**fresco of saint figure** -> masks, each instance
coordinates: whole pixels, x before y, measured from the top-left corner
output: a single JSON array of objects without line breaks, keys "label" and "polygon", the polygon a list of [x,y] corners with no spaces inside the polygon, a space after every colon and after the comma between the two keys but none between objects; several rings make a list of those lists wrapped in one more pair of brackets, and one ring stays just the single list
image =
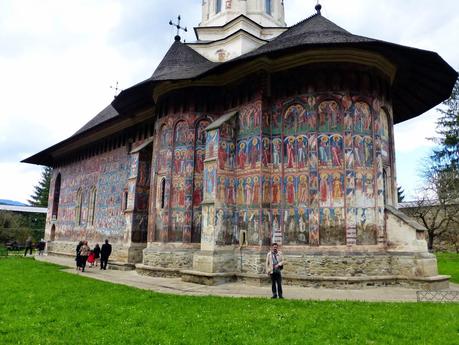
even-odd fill
[{"label": "fresco of saint figure", "polygon": [[245,142],[241,142],[239,143],[238,158],[238,165],[240,169],[245,169],[245,165],[247,157],[246,150],[246,146]]},{"label": "fresco of saint figure", "polygon": [[219,147],[218,154],[219,168],[220,170],[224,170],[226,166],[227,158],[227,146],[226,142],[223,141],[220,145]]},{"label": "fresco of saint figure", "polygon": [[304,136],[298,136],[297,141],[298,162],[298,167],[301,169],[306,167],[307,161],[307,148],[306,150],[307,138]]},{"label": "fresco of saint figure", "polygon": [[288,176],[286,179],[286,200],[288,204],[294,204],[295,202],[295,185],[293,176]]},{"label": "fresco of saint figure", "polygon": [[277,138],[273,139],[273,162],[274,166],[278,166],[280,165],[281,153],[282,142],[281,139]]},{"label": "fresco of saint figure", "polygon": [[319,166],[330,166],[332,162],[330,148],[330,141],[328,136],[326,135],[322,135],[318,137],[319,145]]},{"label": "fresco of saint figure", "polygon": [[343,151],[343,140],[341,136],[337,135],[333,135],[332,138],[331,143],[331,147],[332,165],[335,167],[341,167],[343,158],[342,159]]},{"label": "fresco of saint figure", "polygon": [[372,167],[373,163],[373,142],[371,137],[367,136],[364,139],[364,143],[363,147],[364,153],[364,158],[365,166],[368,167]]},{"label": "fresco of saint figure", "polygon": [[250,177],[249,176],[246,180],[245,189],[246,193],[246,197],[245,200],[247,204],[247,205],[251,205],[250,204],[252,200],[253,189],[252,182],[252,178]]},{"label": "fresco of saint figure", "polygon": [[279,176],[275,176],[273,177],[272,194],[272,203],[275,204],[279,204],[280,202],[280,178]]},{"label": "fresco of saint figure", "polygon": [[270,201],[271,194],[270,193],[270,183],[269,178],[265,176],[263,179],[263,203],[269,203]]},{"label": "fresco of saint figure", "polygon": [[239,205],[243,205],[245,202],[244,183],[244,179],[242,178],[241,178],[238,180],[237,191],[237,204]]},{"label": "fresco of saint figure", "polygon": [[193,193],[193,205],[198,206],[201,204],[202,200],[202,181],[196,181],[195,183],[195,187]]},{"label": "fresco of saint figure", "polygon": [[252,200],[252,204],[258,204],[259,202],[260,192],[260,188],[259,177],[257,176],[256,175],[253,179],[253,191]]},{"label": "fresco of saint figure", "polygon": [[354,138],[354,161],[355,167],[363,167],[364,165],[364,160],[365,156],[364,151],[364,141],[362,137],[358,135],[357,134]]},{"label": "fresco of saint figure", "polygon": [[256,165],[259,159],[258,138],[253,138],[251,142],[250,151],[250,156],[249,158],[251,166],[252,169],[256,168]]},{"label": "fresco of saint figure", "polygon": [[226,188],[226,193],[227,191],[226,198],[226,202],[229,204],[234,204],[235,200],[234,193],[234,187],[235,189],[234,183],[234,179],[231,177],[229,180],[228,184]]},{"label": "fresco of saint figure", "polygon": [[326,173],[321,173],[320,176],[319,186],[320,198],[320,205],[323,206],[329,206],[331,203],[331,199],[330,194],[331,196],[331,190],[329,180],[329,175]]},{"label": "fresco of saint figure", "polygon": [[271,163],[271,159],[270,142],[269,138],[265,137],[263,139],[263,144],[262,163],[264,167],[266,167]]},{"label": "fresco of saint figure", "polygon": [[307,181],[307,177],[306,175],[302,175],[299,177],[298,190],[298,202],[302,204],[306,204],[308,200],[308,192]]},{"label": "fresco of saint figure", "polygon": [[285,139],[285,158],[286,168],[293,168],[296,161],[295,142],[295,137],[291,136],[290,136],[286,138]]},{"label": "fresco of saint figure", "polygon": [[333,196],[334,200],[342,199],[344,197],[344,193],[343,188],[344,190],[343,183],[341,177],[342,176],[338,173],[335,173],[333,177]]}]

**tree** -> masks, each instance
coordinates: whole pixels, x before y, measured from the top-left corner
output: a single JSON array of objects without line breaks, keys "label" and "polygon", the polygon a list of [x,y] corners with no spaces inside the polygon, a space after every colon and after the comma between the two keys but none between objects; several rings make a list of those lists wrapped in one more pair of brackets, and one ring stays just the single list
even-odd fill
[{"label": "tree", "polygon": [[405,198],[404,191],[401,186],[398,186],[397,189],[397,193],[398,203],[399,203],[403,202]]},{"label": "tree", "polygon": [[30,200],[28,200],[31,205],[39,207],[48,207],[48,200],[49,194],[50,184],[52,173],[52,167],[44,167],[42,171],[41,179],[38,183],[34,188],[34,192]]},{"label": "tree", "polygon": [[443,104],[446,109],[439,109],[438,111],[442,114],[437,123],[437,132],[440,136],[432,139],[439,145],[439,148],[434,150],[434,152],[431,158],[436,165],[436,169],[439,171],[444,170],[459,170],[459,78],[454,87],[450,98],[443,102]]}]

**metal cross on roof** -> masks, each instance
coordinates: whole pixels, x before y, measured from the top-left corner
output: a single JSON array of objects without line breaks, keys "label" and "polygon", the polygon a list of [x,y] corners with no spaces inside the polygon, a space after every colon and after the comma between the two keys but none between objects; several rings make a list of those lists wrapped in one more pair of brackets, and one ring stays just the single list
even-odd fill
[{"label": "metal cross on roof", "polygon": [[180,26],[181,17],[179,14],[177,18],[178,20],[178,24],[172,22],[174,21],[170,20],[169,23],[169,25],[174,26],[177,28],[177,33],[175,37],[176,42],[177,41],[180,41],[180,35],[179,37],[180,30],[184,30],[182,31],[187,32],[187,27],[184,27]]},{"label": "metal cross on roof", "polygon": [[118,81],[116,81],[116,85],[114,86],[110,86],[110,88],[115,90],[114,98],[115,97],[116,97],[118,93],[119,90],[120,92],[120,89],[118,87]]}]

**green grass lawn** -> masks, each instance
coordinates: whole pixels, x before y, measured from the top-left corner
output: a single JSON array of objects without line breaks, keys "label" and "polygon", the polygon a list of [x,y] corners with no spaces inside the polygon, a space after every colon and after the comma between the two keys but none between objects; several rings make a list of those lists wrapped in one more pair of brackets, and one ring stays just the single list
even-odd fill
[{"label": "green grass lawn", "polygon": [[162,344],[274,344],[278,345],[303,344],[411,344],[459,344],[459,304],[331,302],[280,300],[249,298],[192,297],[161,294],[108,283],[62,272],[58,266],[37,262],[29,258],[11,257],[0,259],[0,344]]},{"label": "green grass lawn", "polygon": [[436,253],[439,271],[440,274],[450,275],[451,279],[450,281],[455,283],[459,283],[459,254],[453,253],[442,253],[438,252],[440,253]]}]

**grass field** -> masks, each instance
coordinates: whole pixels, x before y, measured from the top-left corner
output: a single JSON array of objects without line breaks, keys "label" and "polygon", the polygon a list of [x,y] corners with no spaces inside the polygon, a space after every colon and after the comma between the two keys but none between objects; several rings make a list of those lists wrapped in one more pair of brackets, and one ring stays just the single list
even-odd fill
[{"label": "grass field", "polygon": [[60,271],[58,266],[37,262],[31,259],[9,257],[0,260],[0,344],[212,344],[404,344],[459,344],[459,304],[373,303],[351,302],[322,302],[239,298],[197,297],[166,295],[98,281]]},{"label": "grass field", "polygon": [[439,271],[440,274],[450,275],[451,277],[450,281],[455,283],[459,283],[459,254],[455,253],[436,253]]}]

